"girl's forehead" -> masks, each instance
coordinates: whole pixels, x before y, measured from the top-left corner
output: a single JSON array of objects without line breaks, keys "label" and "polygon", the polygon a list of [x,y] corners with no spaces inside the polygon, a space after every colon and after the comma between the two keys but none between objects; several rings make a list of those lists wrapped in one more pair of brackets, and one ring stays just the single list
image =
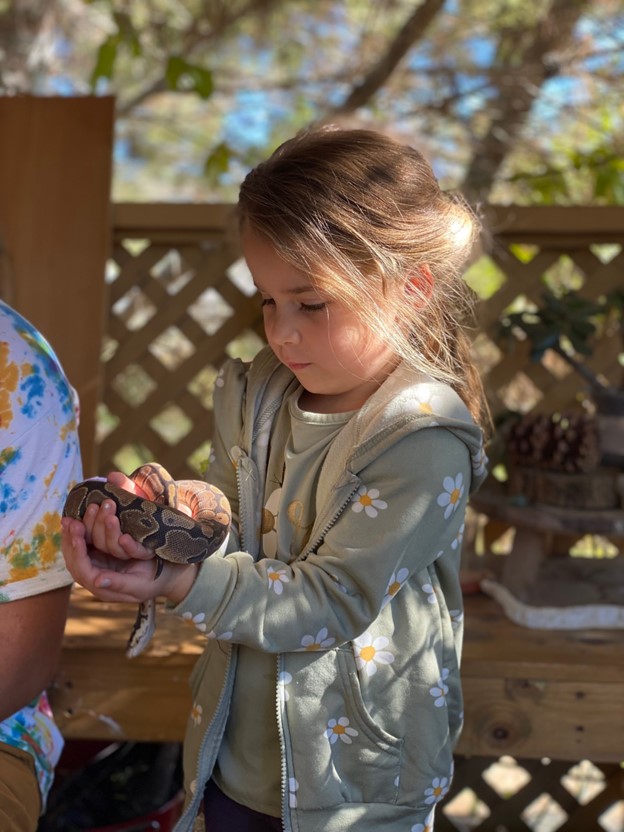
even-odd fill
[{"label": "girl's forehead", "polygon": [[315,291],[315,286],[310,276],[284,259],[267,237],[251,229],[248,229],[241,234],[241,243],[244,256],[256,287],[262,292],[278,292],[296,296]]}]

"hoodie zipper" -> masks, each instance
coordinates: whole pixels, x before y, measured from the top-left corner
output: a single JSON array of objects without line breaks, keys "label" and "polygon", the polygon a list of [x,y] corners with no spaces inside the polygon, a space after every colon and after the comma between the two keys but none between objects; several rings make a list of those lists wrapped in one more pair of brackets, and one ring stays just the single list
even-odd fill
[{"label": "hoodie zipper", "polygon": [[337,511],[334,512],[331,519],[323,528],[306,550],[297,560],[302,560],[307,558],[320,544],[330,530],[335,524],[351,501],[360,486],[359,480],[351,489],[340,505]]},{"label": "hoodie zipper", "polygon": [[[202,772],[204,760],[204,754],[208,739],[210,733],[220,709],[225,695],[226,685],[232,658],[230,650],[225,668],[224,683],[211,721],[205,730],[200,747],[197,760],[196,773],[196,785],[202,783]],[[203,797],[203,793],[196,790],[192,800],[183,816],[178,821],[176,825],[181,824],[186,820],[190,821],[192,825],[196,816],[199,805]],[[181,827],[182,830],[191,827]]]},{"label": "hoodie zipper", "polygon": [[[276,664],[276,710],[278,730],[280,745],[281,787],[282,821],[284,832],[292,832],[292,826],[290,818],[289,791],[287,787],[286,742],[286,732],[282,717],[280,695],[280,673],[283,669],[283,659],[282,654],[278,654]],[[318,534],[313,543],[298,560],[304,559],[316,548],[340,517],[359,488],[359,482],[350,491],[330,520],[323,528],[320,534]]]},{"label": "hoodie zipper", "polygon": [[288,801],[286,754],[285,750],[286,746],[283,722],[282,717],[280,695],[280,673],[283,668],[283,661],[281,653],[276,655],[276,712],[280,749],[281,785],[281,792],[282,820],[283,832],[291,832],[292,828],[290,821],[290,815]]}]

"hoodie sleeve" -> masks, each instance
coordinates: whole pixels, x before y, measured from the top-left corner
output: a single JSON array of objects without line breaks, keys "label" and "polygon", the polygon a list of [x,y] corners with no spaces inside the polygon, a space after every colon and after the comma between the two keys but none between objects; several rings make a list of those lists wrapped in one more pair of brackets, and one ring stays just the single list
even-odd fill
[{"label": "hoodie sleeve", "polygon": [[222,490],[228,499],[232,513],[232,522],[228,545],[228,550],[238,549],[239,501],[235,469],[230,458],[229,449],[238,443],[242,429],[244,404],[249,365],[237,359],[227,361],[219,372],[215,383],[214,406],[214,423],[221,428],[214,431],[206,478],[209,483],[216,485]]},{"label": "hoodie sleeve", "polygon": [[229,639],[270,653],[304,650],[307,635],[327,630],[327,645],[333,647],[357,637],[372,622],[401,585],[439,559],[445,559],[445,571],[459,572],[459,543],[471,480],[471,455],[465,443],[445,427],[421,429],[400,439],[366,467],[342,496],[334,523],[326,530],[319,545],[305,558],[288,563],[266,558],[255,563],[249,554],[239,551],[204,561],[193,589],[175,611],[179,613],[204,614],[208,631],[227,633]]}]

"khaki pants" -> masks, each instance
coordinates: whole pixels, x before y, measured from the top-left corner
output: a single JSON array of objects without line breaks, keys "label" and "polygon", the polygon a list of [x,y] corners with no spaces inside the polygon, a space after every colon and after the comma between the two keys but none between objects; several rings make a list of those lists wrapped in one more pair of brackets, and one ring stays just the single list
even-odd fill
[{"label": "khaki pants", "polygon": [[26,752],[0,742],[0,831],[5,832],[36,832],[41,808],[41,801],[33,757]]}]

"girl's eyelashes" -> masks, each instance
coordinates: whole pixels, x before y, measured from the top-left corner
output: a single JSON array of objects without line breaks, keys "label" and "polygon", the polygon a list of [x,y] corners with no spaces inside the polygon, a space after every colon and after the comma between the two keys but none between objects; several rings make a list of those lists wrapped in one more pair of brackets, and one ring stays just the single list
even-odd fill
[{"label": "girl's eyelashes", "polygon": [[[324,302],[312,303],[300,303],[300,311],[307,313],[315,312],[320,311],[326,308],[327,303],[323,301]],[[261,303],[261,307],[271,306],[275,306],[275,301],[271,298],[262,298]]]}]

